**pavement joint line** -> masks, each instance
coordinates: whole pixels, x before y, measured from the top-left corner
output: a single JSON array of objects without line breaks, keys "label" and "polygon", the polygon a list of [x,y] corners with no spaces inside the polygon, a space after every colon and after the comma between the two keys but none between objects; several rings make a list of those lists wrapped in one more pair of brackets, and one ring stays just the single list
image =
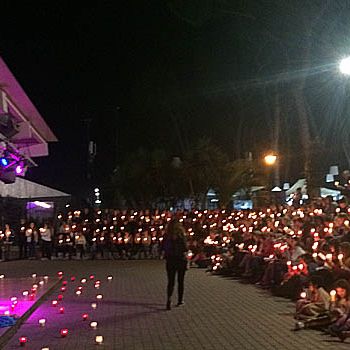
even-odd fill
[{"label": "pavement joint line", "polygon": [[61,282],[62,279],[58,279],[58,281],[49,289],[39,298],[37,300],[22,316],[17,319],[15,325],[11,326],[8,330],[6,330],[0,338],[0,349],[3,349],[18,331],[22,325],[33,313],[47,298],[49,296],[55,291]]}]

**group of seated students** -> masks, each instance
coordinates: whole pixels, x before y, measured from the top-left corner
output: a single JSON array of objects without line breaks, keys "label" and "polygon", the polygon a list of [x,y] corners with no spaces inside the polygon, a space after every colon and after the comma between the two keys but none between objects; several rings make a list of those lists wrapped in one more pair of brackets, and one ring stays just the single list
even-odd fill
[{"label": "group of seated students", "polygon": [[299,207],[275,206],[254,211],[233,213],[231,222],[221,231],[213,231],[204,241],[202,252],[210,246],[211,250],[209,269],[212,273],[228,275],[240,279],[245,283],[253,283],[261,288],[270,290],[273,295],[288,298],[296,302],[295,319],[295,331],[303,329],[319,329],[333,336],[337,336],[343,341],[350,336],[350,209],[345,200],[334,202],[327,197]]}]

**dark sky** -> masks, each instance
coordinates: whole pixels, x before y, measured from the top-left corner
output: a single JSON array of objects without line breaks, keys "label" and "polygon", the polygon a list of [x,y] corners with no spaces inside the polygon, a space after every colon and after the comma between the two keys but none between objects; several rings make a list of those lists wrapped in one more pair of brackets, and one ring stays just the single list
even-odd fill
[{"label": "dark sky", "polygon": [[[59,139],[59,143],[50,145],[50,157],[38,161],[40,167],[30,170],[28,176],[36,181],[73,193],[79,193],[84,176],[86,159],[86,128],[82,120],[92,118],[91,137],[97,142],[96,185],[111,173],[115,160],[120,161],[131,151],[141,146],[148,149],[165,148],[173,155],[181,154],[182,150],[175,126],[179,129],[184,147],[189,147],[194,139],[204,135],[210,137],[231,155],[242,156],[245,151],[267,148],[271,143],[271,128],[268,123],[274,113],[272,93],[276,88],[275,77],[287,70],[289,82],[281,81],[278,86],[285,114],[285,127],[295,131],[294,108],[289,96],[284,95],[287,84],[291,85],[302,69],[307,25],[312,21],[324,2],[316,1],[293,1],[284,6],[284,1],[175,0],[163,1],[96,1],[91,5],[87,2],[80,6],[75,2],[24,1],[20,3],[9,2],[1,7],[0,53],[28,95]],[[350,54],[350,46],[346,39],[349,30],[346,1],[333,1],[332,5],[316,24],[312,34],[312,66],[319,66],[338,58],[340,46],[347,47],[346,51]],[[317,113],[340,114],[335,108],[326,107],[318,102],[326,101],[324,88],[332,88],[324,75],[318,83],[321,90],[310,90]],[[237,151],[237,131],[241,120],[243,127],[241,145]],[[292,137],[293,148],[297,150],[301,144]],[[118,150],[116,154],[116,135]]]}]

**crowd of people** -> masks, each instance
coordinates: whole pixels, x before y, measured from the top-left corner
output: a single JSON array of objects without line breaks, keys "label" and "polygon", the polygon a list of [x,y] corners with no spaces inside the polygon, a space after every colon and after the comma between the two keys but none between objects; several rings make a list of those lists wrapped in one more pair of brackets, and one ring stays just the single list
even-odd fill
[{"label": "crowd of people", "polygon": [[345,200],[335,202],[329,197],[316,200],[306,204],[294,202],[292,206],[284,205],[276,205],[254,210],[180,210],[174,211],[142,210],[115,210],[85,209],[59,214],[54,225],[47,223],[39,227],[33,222],[22,222],[18,230],[12,230],[8,224],[0,234],[2,259],[8,259],[9,246],[18,245],[18,258],[40,259],[88,259],[162,259],[163,243],[169,222],[176,221],[183,226],[186,235],[189,265],[202,267],[215,274],[230,275],[269,290],[275,295],[286,297],[296,301],[296,330],[307,328],[319,328],[344,340],[350,333],[350,207]]},{"label": "crowd of people", "polygon": [[350,334],[350,208],[345,199],[334,203],[331,198],[323,198],[304,205],[284,206],[274,206],[254,211],[219,213],[220,219],[221,233],[211,232],[203,242],[216,247],[216,251],[211,255],[209,269],[212,273],[229,275],[242,280],[246,283],[253,283],[277,296],[289,298],[296,301],[295,320],[296,318],[295,331],[305,329],[319,329],[333,336],[337,336],[343,341]]}]

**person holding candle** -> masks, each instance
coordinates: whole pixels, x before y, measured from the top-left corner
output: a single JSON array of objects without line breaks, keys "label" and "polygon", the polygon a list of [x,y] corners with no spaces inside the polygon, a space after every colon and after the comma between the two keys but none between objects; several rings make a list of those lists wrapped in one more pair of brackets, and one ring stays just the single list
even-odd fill
[{"label": "person holding candle", "polygon": [[330,309],[332,313],[334,320],[333,324],[329,326],[328,331],[331,335],[338,336],[343,340],[347,337],[342,333],[350,330],[350,285],[348,281],[343,279],[337,281],[335,285],[336,297],[335,302],[331,303]]},{"label": "person holding candle", "polygon": [[314,319],[324,314],[328,311],[330,303],[330,296],[327,292],[322,285],[322,280],[316,276],[312,276],[309,281],[308,288],[305,295],[301,295],[301,298],[297,301],[296,306],[296,311],[295,318],[299,320],[303,320],[305,321]]},{"label": "person holding candle", "polygon": [[35,259],[36,257],[36,248],[39,238],[38,230],[37,229],[34,222],[31,222],[25,232],[26,238],[26,243],[28,251],[28,255],[29,259]]},{"label": "person holding candle", "polygon": [[183,305],[184,283],[184,279],[187,268],[187,261],[186,257],[187,247],[184,233],[185,231],[183,225],[177,220],[175,219],[169,222],[163,244],[164,256],[166,260],[166,268],[168,281],[167,288],[167,296],[166,309],[171,310],[171,299],[175,284],[175,278],[177,273],[178,285],[178,301],[177,306]]},{"label": "person holding candle", "polygon": [[[332,335],[339,335],[343,326],[347,321],[347,316],[350,311],[350,284],[345,280],[340,280],[335,283],[334,288],[330,293],[328,310],[314,317],[307,319],[302,322],[297,322],[294,330],[299,330],[304,328],[311,329],[317,329],[321,328],[328,327],[327,332]],[[349,322],[349,330],[350,328],[350,320]]]}]

